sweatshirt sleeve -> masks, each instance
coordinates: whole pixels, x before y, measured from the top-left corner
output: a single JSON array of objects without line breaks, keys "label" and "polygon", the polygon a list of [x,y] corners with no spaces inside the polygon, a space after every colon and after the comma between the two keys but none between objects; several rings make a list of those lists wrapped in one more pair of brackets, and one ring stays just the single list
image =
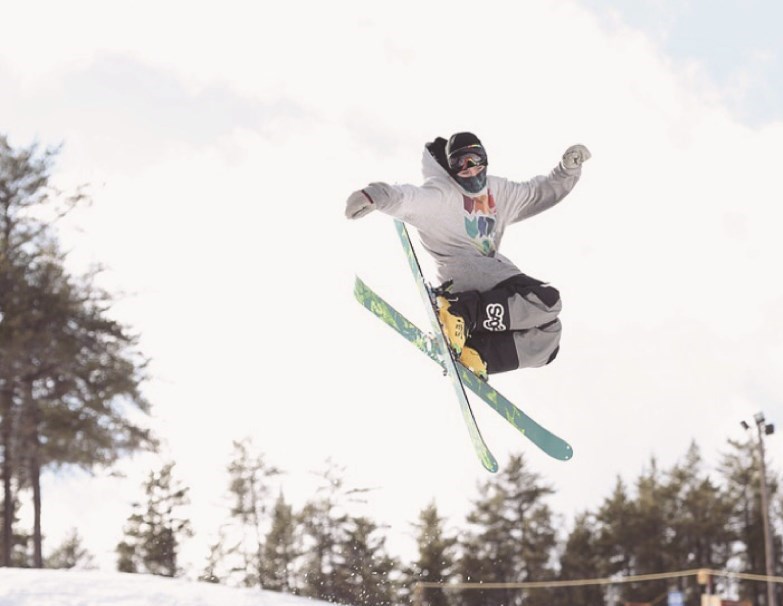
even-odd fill
[{"label": "sweatshirt sleeve", "polygon": [[403,221],[417,228],[425,228],[437,219],[442,210],[446,194],[436,183],[426,183],[420,187],[406,184],[389,186],[395,195],[385,196],[376,204],[378,210]]},{"label": "sweatshirt sleeve", "polygon": [[538,176],[526,182],[515,182],[504,180],[502,189],[505,194],[505,198],[508,210],[510,223],[518,222],[535,215],[550,208],[559,202],[571,191],[578,181],[581,175],[581,168],[567,169],[559,163],[547,176]]}]

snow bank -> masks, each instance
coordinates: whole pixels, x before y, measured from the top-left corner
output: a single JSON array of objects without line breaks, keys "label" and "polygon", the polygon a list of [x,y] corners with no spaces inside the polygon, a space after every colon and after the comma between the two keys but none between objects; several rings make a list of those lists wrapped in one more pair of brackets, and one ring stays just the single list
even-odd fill
[{"label": "snow bank", "polygon": [[273,592],[248,589],[240,589],[206,583],[144,575],[75,570],[41,570],[0,568],[0,606],[325,606],[325,602]]}]

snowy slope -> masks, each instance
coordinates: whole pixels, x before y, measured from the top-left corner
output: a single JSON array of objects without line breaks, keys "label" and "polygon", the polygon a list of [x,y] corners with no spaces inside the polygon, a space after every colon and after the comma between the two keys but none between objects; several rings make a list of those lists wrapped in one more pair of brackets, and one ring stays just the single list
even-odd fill
[{"label": "snowy slope", "polygon": [[0,606],[326,606],[324,602],[277,593],[246,589],[239,589],[206,583],[152,576],[92,571],[12,569],[0,568]]}]

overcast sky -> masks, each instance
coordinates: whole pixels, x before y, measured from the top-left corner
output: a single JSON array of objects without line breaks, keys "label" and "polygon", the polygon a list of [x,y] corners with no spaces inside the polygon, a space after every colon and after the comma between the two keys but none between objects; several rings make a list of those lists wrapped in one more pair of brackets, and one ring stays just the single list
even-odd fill
[{"label": "overcast sky", "polygon": [[[653,457],[668,467],[695,441],[713,465],[729,438],[742,438],[739,422],[762,409],[770,420],[783,422],[783,308],[780,159],[783,130],[783,41],[771,31],[782,11],[774,2],[728,3],[719,12],[706,2],[643,2],[624,9],[603,0],[469,3],[400,1],[377,6],[366,2],[70,3],[44,2],[10,3],[2,9],[5,33],[0,39],[0,127],[14,145],[65,143],[55,178],[62,188],[91,183],[92,207],[79,212],[63,235],[75,268],[94,261],[108,265],[105,285],[130,294],[113,312],[142,335],[141,349],[154,360],[147,393],[154,405],[153,426],[166,443],[161,458],[140,457],[123,465],[126,481],[73,473],[45,478],[45,528],[51,547],[73,525],[80,529],[92,551],[111,567],[112,552],[143,477],[159,460],[174,459],[179,477],[190,486],[196,535],[187,552],[197,570],[224,517],[225,466],[234,440],[251,436],[270,462],[288,470],[283,490],[297,504],[312,491],[311,471],[323,469],[327,457],[344,466],[349,484],[374,488],[373,517],[388,524],[393,548],[410,548],[409,524],[433,497],[456,527],[486,474],[474,455],[449,384],[426,359],[352,300],[355,273],[422,327],[427,322],[389,218],[377,213],[354,223],[343,219],[344,198],[370,181],[419,183],[423,143],[464,129],[478,133],[489,151],[492,173],[521,181],[551,170],[569,144],[584,143],[594,153],[578,185],[562,205],[507,230],[502,251],[527,273],[557,285],[564,299],[562,353],[550,367],[498,375],[492,383],[530,415],[572,443],[576,456],[568,463],[551,461],[478,400],[474,407],[485,438],[501,463],[520,451],[557,491],[550,504],[569,521],[574,512],[598,506],[619,476],[632,481]],[[781,462],[779,436],[768,443],[772,466]]]}]

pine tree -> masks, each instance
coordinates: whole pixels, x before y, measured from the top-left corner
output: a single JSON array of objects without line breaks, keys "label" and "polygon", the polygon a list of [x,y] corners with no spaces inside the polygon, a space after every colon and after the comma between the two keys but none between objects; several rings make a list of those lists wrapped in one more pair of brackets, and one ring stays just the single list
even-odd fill
[{"label": "pine tree", "polygon": [[119,325],[105,318],[97,298],[104,298],[88,283],[77,281],[66,274],[59,259],[33,262],[27,269],[26,287],[18,289],[17,298],[24,303],[27,313],[22,332],[25,344],[17,358],[16,394],[19,401],[19,426],[16,436],[19,441],[19,455],[32,491],[34,520],[34,566],[42,567],[42,498],[40,486],[41,473],[48,466],[78,465],[88,469],[96,465],[108,465],[124,453],[154,445],[148,431],[127,420],[127,407],[134,404],[146,412],[147,404],[140,395],[141,365],[134,362],[129,348],[134,342]]},{"label": "pine tree", "polygon": [[[462,546],[463,553],[458,569],[464,581],[479,582],[538,581],[550,579],[554,576],[548,564],[553,555],[556,539],[551,510],[544,501],[554,490],[542,482],[540,475],[528,469],[523,455],[510,456],[509,462],[497,476],[483,484],[480,497],[467,519],[472,528]],[[546,603],[548,597],[541,592],[524,592],[517,590],[465,591],[460,599],[464,606],[485,605],[509,606],[521,604],[524,596],[526,604]]]},{"label": "pine tree", "polygon": [[732,520],[733,507],[730,496],[704,472],[703,460],[699,449],[694,442],[689,448],[683,461],[676,464],[670,472],[671,499],[670,508],[670,523],[674,538],[671,544],[671,553],[674,560],[672,567],[676,569],[707,568],[721,569],[727,566],[733,554],[733,546],[739,538],[733,527]]},{"label": "pine tree", "polygon": [[[671,534],[668,529],[666,516],[669,512],[665,505],[670,496],[656,462],[653,458],[649,468],[641,473],[636,483],[636,496],[632,497],[627,493],[624,483],[618,478],[613,494],[601,505],[596,516],[597,532],[596,549],[604,567],[604,576],[646,574],[668,570],[667,556]],[[626,584],[617,589],[619,595],[632,601],[652,601],[667,590],[665,582],[637,584]]]},{"label": "pine tree", "polygon": [[295,545],[296,537],[296,519],[292,508],[285,500],[283,493],[281,492],[273,508],[271,527],[265,538],[263,551],[262,568],[262,575],[264,587],[270,590],[285,592],[294,592],[296,588],[294,576],[294,565],[299,554]]},{"label": "pine tree", "polygon": [[635,561],[634,557],[635,539],[634,532],[636,511],[634,502],[629,496],[624,482],[618,477],[611,495],[604,499],[596,514],[597,535],[596,540],[596,549],[603,568],[603,576],[621,575],[626,576],[635,574]]},{"label": "pine tree", "polygon": [[[594,516],[586,511],[576,516],[574,527],[571,531],[566,541],[563,554],[560,559],[560,579],[567,580],[597,578],[601,577],[602,571],[595,538],[597,530]],[[577,586],[563,588],[557,591],[553,604],[604,604],[603,590],[597,586]]]},{"label": "pine tree", "polygon": [[224,575],[221,570],[226,556],[226,547],[225,549],[226,537],[225,528],[221,528],[218,537],[215,542],[209,545],[209,551],[204,569],[198,578],[199,581],[217,584],[224,582]]},{"label": "pine tree", "polygon": [[[634,566],[637,574],[650,574],[672,569],[671,555],[673,534],[670,527],[671,520],[676,511],[672,506],[673,496],[663,474],[658,467],[657,461],[653,458],[648,469],[641,474],[637,480],[637,493],[634,525]],[[626,587],[638,601],[650,601],[667,592],[667,581],[661,580]]]},{"label": "pine tree", "polygon": [[[711,479],[705,471],[700,451],[696,444],[692,443],[682,461],[675,464],[668,475],[669,495],[667,506],[670,533],[672,537],[668,547],[668,566],[673,570],[682,570],[698,568],[725,569],[729,566],[734,545],[739,538],[732,524],[732,503],[727,493]],[[698,589],[694,586],[681,583],[679,587],[686,595],[686,599],[697,600]]]},{"label": "pine tree", "polygon": [[77,568],[88,569],[96,567],[94,557],[87,549],[83,547],[81,537],[75,527],[68,534],[60,546],[53,550],[46,560],[46,568],[53,568],[64,569]]},{"label": "pine tree", "polygon": [[323,484],[318,488],[316,496],[307,502],[299,516],[298,549],[303,555],[301,564],[299,585],[304,596],[329,601],[338,601],[344,589],[344,578],[340,576],[345,574],[343,546],[349,542],[349,528],[352,519],[346,509],[357,502],[368,489],[350,489],[345,487],[344,470],[328,460],[327,467],[321,475]]},{"label": "pine tree", "polygon": [[14,521],[13,507],[16,500],[13,483],[14,476],[21,467],[16,457],[20,449],[18,442],[20,414],[19,377],[27,374],[28,368],[24,361],[32,340],[40,339],[40,334],[30,330],[30,316],[28,286],[29,266],[40,258],[46,258],[50,253],[54,239],[50,223],[63,216],[85,197],[81,191],[67,197],[50,185],[50,171],[58,150],[54,148],[40,151],[36,145],[20,149],[12,148],[6,136],[0,135],[0,318],[0,440],[2,448],[3,517],[0,565],[11,566],[14,537],[13,525]]},{"label": "pine tree", "polygon": [[230,479],[229,489],[232,500],[231,515],[238,531],[236,541],[229,552],[239,556],[239,564],[234,567],[234,571],[240,574],[242,584],[249,587],[256,586],[260,588],[264,586],[264,536],[268,529],[271,488],[269,481],[281,471],[265,462],[263,455],[254,451],[254,447],[250,438],[234,443],[233,458],[228,467]]},{"label": "pine tree", "polygon": [[174,479],[172,472],[175,463],[167,463],[157,472],[151,472],[144,485],[146,501],[142,504],[134,504],[134,511],[128,519],[125,529],[125,539],[119,543],[116,549],[118,556],[118,570],[122,572],[144,572],[156,575],[173,577],[180,573],[177,563],[178,550],[182,540],[192,535],[190,521],[181,517],[180,510],[189,503],[187,495],[189,490]]},{"label": "pine tree", "polygon": [[[416,530],[417,558],[406,572],[405,586],[414,587],[417,582],[445,583],[452,579],[456,572],[456,555],[457,538],[446,534],[444,527],[445,520],[439,515],[437,504],[433,501],[420,512],[418,522],[414,525]],[[442,589],[428,588],[421,593],[422,603],[428,606],[448,606],[448,598]]]},{"label": "pine tree", "polygon": [[[613,494],[601,505],[596,515],[595,550],[603,576],[644,574],[696,568],[724,568],[729,565],[738,536],[732,518],[734,497],[714,483],[704,471],[698,447],[692,444],[681,462],[664,472],[660,471],[655,460],[641,473],[636,482],[636,495],[630,495],[619,477]],[[640,584],[625,584],[617,590],[621,598],[633,601],[654,601],[671,589],[671,582],[660,581]],[[678,581],[678,587],[686,593],[686,597],[695,600],[698,592],[694,586]]]},{"label": "pine tree", "polygon": [[115,549],[117,556],[117,571],[125,573],[138,573],[145,572],[143,565],[144,554],[142,550],[145,540],[145,524],[143,516],[140,512],[140,504],[134,503],[133,506],[134,512],[129,516],[124,529],[125,538],[119,542]]},{"label": "pine tree", "polygon": [[[21,508],[21,502],[15,495],[19,492],[14,489],[14,500],[11,507],[13,526],[14,529],[8,541],[9,567],[25,568],[30,567],[32,563],[32,534],[22,529],[18,529],[17,525],[19,521],[19,512]],[[5,535],[0,534],[0,542],[5,552],[6,540]]]},{"label": "pine tree", "polygon": [[[93,273],[75,279],[64,270],[64,258],[51,225],[85,197],[81,190],[67,197],[51,187],[49,174],[57,149],[40,152],[36,146],[15,150],[0,135],[0,314],[3,318],[0,327],[0,440],[3,450],[2,469],[4,500],[2,536],[13,537],[14,476],[17,480],[16,489],[29,485],[33,499],[33,566],[43,566],[40,475],[45,467],[73,464],[89,469],[113,463],[122,455],[135,450],[155,447],[150,432],[129,421],[128,414],[132,406],[145,413],[150,408],[139,392],[145,362],[134,350],[136,342],[125,328],[105,317],[113,298],[92,284]],[[8,565],[12,540],[2,542],[0,564]]]},{"label": "pine tree", "polygon": [[[761,480],[755,444],[750,440],[744,442],[729,440],[731,451],[723,454],[720,466],[720,472],[726,482],[728,498],[732,506],[731,517],[731,524],[740,540],[741,548],[735,555],[742,564],[741,572],[766,575],[764,538],[760,489]],[[754,603],[762,603],[766,601],[766,587],[760,583],[741,583],[740,597],[749,599]],[[778,555],[775,568],[780,568],[781,538],[775,531],[775,524],[770,524],[774,550]],[[778,490],[777,477],[771,476],[766,479],[770,503],[775,503]]]},{"label": "pine tree", "polygon": [[380,530],[376,523],[363,516],[348,518],[344,542],[338,547],[341,554],[339,564],[333,572],[337,580],[334,598],[339,602],[359,606],[390,606],[394,601],[397,588],[393,574],[398,568],[397,562],[387,554],[385,547],[385,537],[380,534]]}]

